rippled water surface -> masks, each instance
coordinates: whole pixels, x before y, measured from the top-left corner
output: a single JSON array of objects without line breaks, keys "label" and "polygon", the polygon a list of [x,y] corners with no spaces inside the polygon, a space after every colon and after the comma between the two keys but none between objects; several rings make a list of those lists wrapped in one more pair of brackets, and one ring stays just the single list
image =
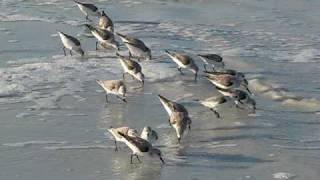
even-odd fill
[{"label": "rippled water surface", "polygon": [[[127,1],[103,0],[95,2],[99,8],[105,10],[114,21],[116,31],[130,34],[143,40],[152,50],[154,60],[141,63],[146,77],[145,89],[135,89],[136,81],[126,78],[129,91],[127,104],[123,104],[115,98],[110,98],[112,102],[105,107],[104,91],[95,83],[95,79],[118,79],[122,77],[122,69],[113,51],[103,50],[95,51],[95,42],[93,38],[88,38],[84,27],[85,19],[83,15],[72,1],[56,0],[1,0],[0,5],[0,179],[7,180],[19,179],[28,180],[46,179],[50,180],[65,179],[135,179],[139,180],[160,179],[164,180],[185,179],[241,180],[246,179],[269,180],[286,174],[296,179],[318,180],[320,175],[320,136],[319,129],[320,91],[319,87],[320,31],[319,10],[320,2],[316,0],[301,1],[297,0],[270,1],[252,0],[185,0],[179,1],[161,0],[147,0]],[[206,98],[218,93],[201,75],[197,83],[193,83],[191,73],[187,72],[185,76],[178,75],[175,64],[163,53],[165,49],[179,50],[191,54],[210,52],[221,54],[229,68],[233,68],[246,73],[258,107],[256,114],[250,114],[246,111],[227,107],[220,110],[222,119],[216,119],[213,113],[195,103],[193,99]],[[143,164],[130,165],[130,150],[122,144],[119,152],[114,152],[113,139],[105,131],[110,126],[124,126],[132,126],[140,131],[146,125],[153,127],[159,134],[159,140],[156,144],[163,153],[166,165],[162,166],[152,159],[142,158]],[[157,94],[162,94],[185,105],[189,110],[193,121],[192,129],[178,146],[174,131],[167,125],[167,115],[157,98]],[[60,40],[56,33],[57,29],[79,38],[86,52],[84,57],[64,57]],[[126,53],[125,47],[121,46],[122,53]],[[202,67],[201,61],[197,60],[199,66]]]}]

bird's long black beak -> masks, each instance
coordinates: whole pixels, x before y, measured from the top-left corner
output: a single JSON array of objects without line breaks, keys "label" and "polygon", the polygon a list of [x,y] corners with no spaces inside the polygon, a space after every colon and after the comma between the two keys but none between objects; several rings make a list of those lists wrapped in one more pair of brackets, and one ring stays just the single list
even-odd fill
[{"label": "bird's long black beak", "polygon": [[162,164],[165,164],[165,162],[161,156],[158,158],[161,160]]}]

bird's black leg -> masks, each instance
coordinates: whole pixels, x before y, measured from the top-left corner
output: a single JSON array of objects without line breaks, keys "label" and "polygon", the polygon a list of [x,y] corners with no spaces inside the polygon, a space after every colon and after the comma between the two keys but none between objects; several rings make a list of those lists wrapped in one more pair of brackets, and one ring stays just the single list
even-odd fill
[{"label": "bird's black leg", "polygon": [[108,95],[106,94],[105,98],[106,96],[106,103],[108,103]]},{"label": "bird's black leg", "polygon": [[246,89],[248,92],[248,93],[252,95],[252,93],[247,86]]},{"label": "bird's black leg", "polygon": [[139,162],[139,163],[143,163],[142,162],[139,158],[138,155],[135,155],[137,159]]},{"label": "bird's black leg", "polygon": [[98,50],[98,40],[96,43],[96,50]]},{"label": "bird's black leg", "polygon": [[63,49],[64,55],[65,57],[66,55],[65,47],[61,48]]},{"label": "bird's black leg", "polygon": [[125,80],[125,73],[123,73],[123,80]]},{"label": "bird's black leg", "polygon": [[116,97],[123,101],[123,102],[127,103],[126,99],[123,97],[121,97],[117,95]]},{"label": "bird's black leg", "polygon": [[70,50],[70,54],[72,57],[72,50]]},{"label": "bird's black leg", "polygon": [[129,59],[133,58],[132,57],[132,55],[130,51],[129,52]]},{"label": "bird's black leg", "polygon": [[211,108],[210,110],[213,112],[214,112],[214,113],[216,117],[216,118],[220,118],[220,114],[215,110]]},{"label": "bird's black leg", "polygon": [[133,164],[133,156],[135,155],[131,154],[130,157],[130,163]]},{"label": "bird's black leg", "polygon": [[203,64],[204,70],[207,71],[206,64]]},{"label": "bird's black leg", "polygon": [[197,73],[195,73],[195,76],[194,81],[197,82]]},{"label": "bird's black leg", "polygon": [[114,141],[115,145],[115,150],[117,153],[118,149],[116,140]]},{"label": "bird's black leg", "polygon": [[168,119],[169,125],[170,126],[171,126],[170,119],[171,118]]},{"label": "bird's black leg", "polygon": [[182,68],[180,67],[178,67],[178,70],[182,76],[183,75],[185,74],[182,72]]}]

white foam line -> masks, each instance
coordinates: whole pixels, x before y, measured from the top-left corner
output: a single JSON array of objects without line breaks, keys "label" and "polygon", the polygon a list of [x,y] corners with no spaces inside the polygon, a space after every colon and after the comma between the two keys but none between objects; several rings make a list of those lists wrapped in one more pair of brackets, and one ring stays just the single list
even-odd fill
[{"label": "white foam line", "polygon": [[320,147],[318,146],[304,146],[306,147],[298,146],[287,146],[275,144],[271,145],[274,147],[278,147],[284,149],[299,150],[320,150]]}]

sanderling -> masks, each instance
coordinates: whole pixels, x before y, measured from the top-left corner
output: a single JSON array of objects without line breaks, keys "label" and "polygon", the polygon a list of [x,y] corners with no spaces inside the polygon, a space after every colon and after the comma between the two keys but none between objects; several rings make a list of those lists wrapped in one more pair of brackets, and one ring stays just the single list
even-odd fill
[{"label": "sanderling", "polygon": [[125,84],[120,80],[97,80],[96,82],[105,90],[106,94],[106,102],[108,102],[108,94],[112,94],[116,95],[116,97],[120,99],[124,102],[127,102],[125,98],[126,90]]},{"label": "sanderling", "polygon": [[127,73],[138,80],[142,83],[142,88],[144,84],[144,74],[142,73],[142,69],[140,65],[137,62],[130,59],[126,58],[123,56],[117,53],[116,54],[119,58],[121,64],[124,70],[123,76],[123,80],[125,78],[125,74]]},{"label": "sanderling", "polygon": [[69,49],[70,50],[70,54],[72,57],[72,51],[74,51],[78,53],[82,56],[84,55],[84,51],[82,50],[80,41],[74,37],[73,37],[62,32],[58,31],[58,33],[63,44],[63,49],[65,57],[66,55],[65,48]]},{"label": "sanderling", "polygon": [[220,118],[221,117],[217,110],[218,110],[219,106],[224,105],[222,104],[226,104],[232,100],[228,97],[224,96],[219,95],[221,96],[215,96],[202,100],[194,100],[200,102],[203,106],[208,107],[213,113],[214,111],[215,116],[218,118]]},{"label": "sanderling", "polygon": [[98,41],[96,43],[96,51],[98,48],[98,43],[100,42],[101,45],[106,47],[110,46],[118,50],[119,50],[119,42],[116,41],[114,37],[113,33],[109,32],[109,31],[104,29],[96,28],[88,24],[84,25],[90,30],[92,34]]},{"label": "sanderling", "polygon": [[141,161],[138,156],[143,156],[147,155],[150,157],[158,157],[161,161],[163,165],[164,163],[164,161],[162,157],[161,152],[160,150],[152,147],[151,143],[137,136],[129,136],[125,134],[120,132],[119,134],[124,138],[126,144],[132,151],[131,157],[130,158],[130,162],[132,165],[134,155],[141,164]]},{"label": "sanderling", "polygon": [[154,142],[159,139],[158,138],[157,132],[150,127],[149,126],[145,126],[147,127],[144,127],[141,133],[140,137],[148,141],[149,143],[153,144],[153,142]]},{"label": "sanderling", "polygon": [[224,66],[223,58],[219,55],[215,54],[198,54],[198,55],[202,60],[204,63],[204,70],[208,71],[207,70],[206,65],[211,65],[213,70],[214,70],[216,66],[221,67],[223,68]]},{"label": "sanderling", "polygon": [[223,89],[224,89],[242,88],[248,91],[251,95],[251,92],[248,87],[248,81],[247,83],[246,79],[240,79],[228,74],[210,74],[206,73],[206,76],[209,81],[216,86]]},{"label": "sanderling", "polygon": [[242,90],[238,89],[225,89],[217,87],[216,87],[219,92],[225,96],[228,96],[236,99],[235,102],[237,106],[240,104],[248,105],[254,112],[256,109],[256,103],[254,99],[246,92]]},{"label": "sanderling", "polygon": [[115,147],[115,151],[118,151],[117,141],[120,142],[125,142],[125,140],[119,133],[125,134],[125,135],[133,137],[136,136],[138,136],[138,132],[136,130],[129,127],[121,127],[115,128],[111,127],[108,129],[106,129],[110,132],[114,138]]},{"label": "sanderling", "polygon": [[82,12],[85,14],[86,18],[86,20],[89,20],[89,15],[97,15],[99,14],[98,9],[94,4],[80,2],[75,0],[74,1],[81,11]]},{"label": "sanderling", "polygon": [[168,121],[170,126],[171,126],[175,129],[177,134],[178,140],[180,142],[181,137],[187,126],[188,126],[189,130],[191,129],[191,122],[192,122],[189,116],[189,114],[186,108],[182,105],[173,101],[171,101],[164,97],[160,95],[158,95],[160,101],[164,107],[167,112],[169,116],[169,117]]},{"label": "sanderling", "polygon": [[114,33],[114,25],[111,19],[106,15],[104,11],[102,11],[99,18],[99,22],[98,24],[99,28],[107,30],[111,32],[112,33]]},{"label": "sanderling", "polygon": [[170,126],[171,126],[175,129],[177,137],[178,137],[178,141],[180,144],[181,137],[182,137],[184,133],[187,128],[188,127],[190,131],[191,124],[192,122],[190,118],[183,112],[177,111],[176,106],[173,106],[173,111],[170,117],[169,116],[169,120]]},{"label": "sanderling", "polygon": [[129,58],[133,57],[137,57],[138,59],[139,62],[141,57],[147,60],[151,60],[151,50],[140,40],[123,34],[117,33],[117,34],[125,44],[129,50]]},{"label": "sanderling", "polygon": [[186,68],[191,70],[195,75],[195,81],[197,80],[197,76],[199,68],[198,67],[190,56],[183,54],[175,52],[170,52],[167,50],[165,50],[166,54],[178,65],[178,71],[183,75],[182,68]]}]

